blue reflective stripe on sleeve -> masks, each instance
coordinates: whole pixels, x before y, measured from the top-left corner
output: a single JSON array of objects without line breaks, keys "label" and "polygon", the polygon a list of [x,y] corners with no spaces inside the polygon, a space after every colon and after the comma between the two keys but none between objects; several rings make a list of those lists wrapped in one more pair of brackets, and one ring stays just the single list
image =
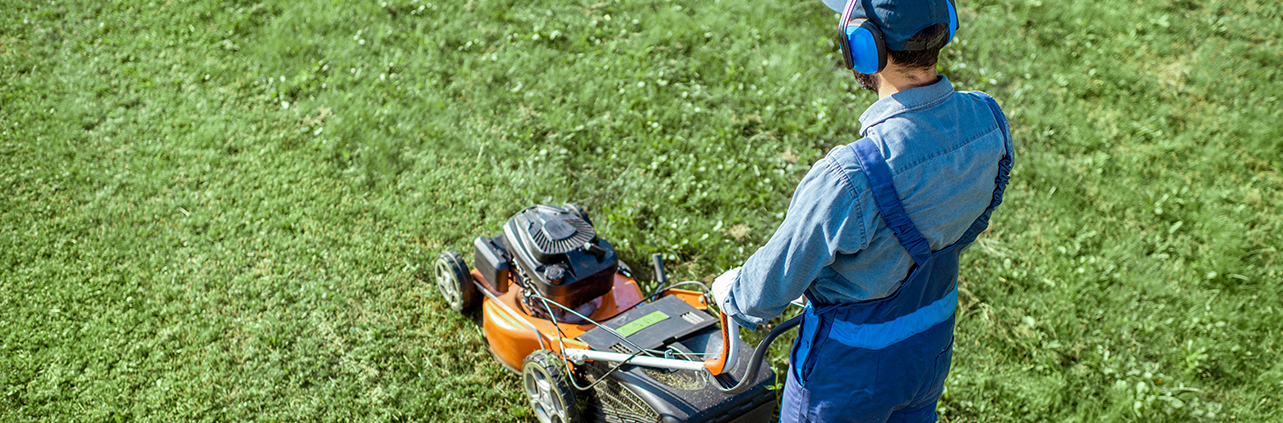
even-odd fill
[{"label": "blue reflective stripe on sleeve", "polygon": [[931,328],[947,320],[954,313],[957,303],[957,287],[942,298],[913,312],[887,322],[862,324],[835,320],[829,333],[829,338],[851,347],[875,350],[880,350]]}]

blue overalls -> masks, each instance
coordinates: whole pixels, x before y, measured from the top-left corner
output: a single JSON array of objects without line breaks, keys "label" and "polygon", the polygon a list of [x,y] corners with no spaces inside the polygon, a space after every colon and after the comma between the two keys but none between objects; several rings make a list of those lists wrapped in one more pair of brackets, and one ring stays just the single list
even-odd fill
[{"label": "blue overalls", "polygon": [[[960,252],[987,228],[991,213],[1001,202],[1010,171],[1012,153],[1009,148],[1001,160],[992,199],[989,205],[954,244],[935,252],[906,214],[893,184],[890,170],[877,145],[867,137],[850,144],[870,184],[877,207],[883,219],[912,257],[916,266],[896,292],[887,298],[848,304],[819,304],[807,293],[810,303],[805,309],[801,329],[792,352],[781,413],[781,421],[856,421],[931,422],[936,420],[935,407],[951,364],[954,318],[957,301],[957,280]],[[1001,113],[989,99],[995,115]]]}]

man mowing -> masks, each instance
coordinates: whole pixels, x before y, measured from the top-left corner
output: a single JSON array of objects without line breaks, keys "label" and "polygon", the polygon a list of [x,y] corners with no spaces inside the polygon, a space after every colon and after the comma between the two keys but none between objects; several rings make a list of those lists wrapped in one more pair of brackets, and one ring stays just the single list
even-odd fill
[{"label": "man mowing", "polygon": [[983,92],[959,92],[935,69],[939,52],[952,39],[958,27],[957,11],[951,0],[823,0],[840,14],[839,41],[844,61],[862,87],[877,93],[879,98],[860,116],[861,129],[855,142],[835,147],[812,167],[795,190],[784,220],[768,242],[739,267],[717,277],[713,290],[724,312],[743,326],[753,328],[780,314],[794,298],[808,298],[801,329],[791,354],[781,413],[782,421],[930,422],[936,420],[935,407],[950,368],[960,255],[988,225],[991,213],[1000,204],[1014,155],[1008,122],[996,102]]}]

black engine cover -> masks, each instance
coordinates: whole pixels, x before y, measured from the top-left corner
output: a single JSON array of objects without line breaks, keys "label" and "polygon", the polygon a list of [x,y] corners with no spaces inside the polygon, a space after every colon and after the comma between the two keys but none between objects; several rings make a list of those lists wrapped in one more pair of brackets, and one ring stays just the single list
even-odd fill
[{"label": "black engine cover", "polygon": [[610,291],[618,263],[616,252],[608,242],[598,237],[586,214],[577,205],[569,204],[564,206],[540,205],[521,210],[504,225],[503,242],[524,280],[543,295],[567,307],[575,308]]}]

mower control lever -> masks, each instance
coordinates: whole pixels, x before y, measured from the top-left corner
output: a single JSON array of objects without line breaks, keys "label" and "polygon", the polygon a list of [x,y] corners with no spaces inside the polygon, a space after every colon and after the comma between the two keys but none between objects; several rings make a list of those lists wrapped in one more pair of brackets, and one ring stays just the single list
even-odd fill
[{"label": "mower control lever", "polygon": [[640,366],[695,371],[704,370],[715,376],[729,371],[738,360],[738,324],[732,319],[728,319],[724,313],[721,318],[722,324],[722,351],[715,356],[702,361],[631,355],[614,352],[575,348],[563,348],[564,357],[572,362],[580,364],[587,360],[627,363]]},{"label": "mower control lever", "polygon": [[[681,370],[704,370],[714,376],[728,373],[738,360],[738,324],[723,313],[721,317],[723,332],[723,349],[717,356],[702,362],[676,359],[633,355],[614,352],[575,348],[565,348],[562,353],[570,361],[580,365],[587,360],[625,363],[640,366]],[[752,385],[765,359],[765,355],[771,343],[781,334],[797,326],[802,321],[802,315],[798,315],[776,326],[758,345],[752,356],[747,369],[737,384],[731,387],[724,387],[714,379],[713,383],[719,391],[732,395],[745,392]]]},{"label": "mower control lever", "polygon": [[655,271],[655,276],[658,283],[662,286],[667,284],[668,282],[663,265],[663,261],[662,254],[657,253],[652,255],[652,260]]}]

